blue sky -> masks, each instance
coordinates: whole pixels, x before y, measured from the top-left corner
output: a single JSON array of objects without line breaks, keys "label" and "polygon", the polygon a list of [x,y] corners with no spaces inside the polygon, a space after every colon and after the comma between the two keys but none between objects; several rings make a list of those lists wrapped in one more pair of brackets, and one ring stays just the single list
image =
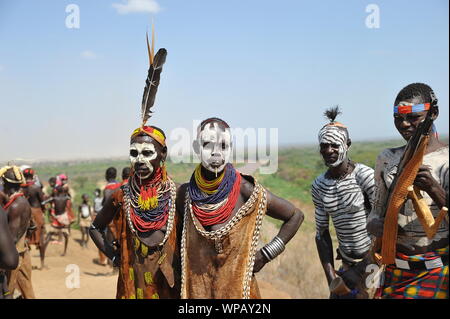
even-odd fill
[{"label": "blue sky", "polygon": [[[139,111],[148,64],[144,34],[154,19],[156,30],[156,48],[165,47],[168,52],[154,109],[155,113],[149,123],[163,128],[169,135],[176,128],[192,129],[192,121],[214,116],[224,118],[232,127],[249,128],[278,128],[279,144],[304,144],[316,142],[318,129],[326,122],[322,114],[327,107],[339,104],[344,112],[339,120],[348,126],[352,139],[356,141],[398,137],[393,125],[392,105],[399,90],[411,82],[425,82],[433,88],[440,102],[440,116],[435,125],[441,134],[448,134],[449,82],[448,1],[440,0],[426,1],[296,1],[234,0],[222,1],[200,0],[132,0],[131,3],[156,3],[160,10],[120,13],[112,4],[126,4],[126,0],[77,0],[65,1],[43,0],[0,0],[0,101],[1,115],[0,160],[23,159],[102,157],[127,155],[129,135],[139,124]],[[74,3],[80,8],[80,29],[66,28],[66,7]],[[373,3],[380,9],[380,27],[371,29],[366,27],[366,7]]]}]

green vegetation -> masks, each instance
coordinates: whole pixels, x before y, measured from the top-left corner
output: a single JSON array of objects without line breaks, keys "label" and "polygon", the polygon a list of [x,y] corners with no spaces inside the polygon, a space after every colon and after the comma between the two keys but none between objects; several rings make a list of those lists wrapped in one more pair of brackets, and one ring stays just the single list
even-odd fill
[{"label": "green vegetation", "polygon": [[[307,213],[312,213],[312,202],[310,194],[310,186],[315,178],[327,170],[318,151],[318,146],[305,146],[284,148],[279,150],[279,166],[276,173],[268,175],[260,175],[258,171],[254,173],[255,177],[268,189],[275,194],[301,205],[306,209]],[[102,189],[105,182],[104,175],[107,168],[111,166],[116,167],[118,171],[118,180],[121,180],[121,170],[130,164],[127,158],[122,159],[78,161],[40,163],[33,166],[46,187],[50,177],[63,173],[69,177],[69,184],[73,192],[74,198],[73,207],[76,213],[81,202],[81,195],[85,193],[89,195],[92,201],[94,191],[97,187]],[[401,140],[393,140],[389,141],[361,142],[354,142],[350,149],[350,159],[374,168],[377,155],[385,148],[401,146],[405,143]],[[175,182],[180,183],[187,182],[197,164],[176,164],[169,162],[167,166],[168,171]],[[313,221],[311,217],[306,223],[306,227],[312,227]],[[448,143],[448,136],[440,139]]]},{"label": "green vegetation", "polygon": [[[309,146],[307,147],[286,148],[279,151],[279,165],[276,173],[269,175],[257,175],[258,180],[266,187],[277,195],[290,200],[296,200],[306,204],[312,204],[310,189],[311,185],[315,178],[327,170],[319,153],[318,146]],[[378,155],[384,148],[400,146],[402,142],[398,140],[394,141],[372,142],[357,142],[353,143],[350,149],[350,157],[353,161],[365,164],[370,167],[374,168],[376,159]]]}]

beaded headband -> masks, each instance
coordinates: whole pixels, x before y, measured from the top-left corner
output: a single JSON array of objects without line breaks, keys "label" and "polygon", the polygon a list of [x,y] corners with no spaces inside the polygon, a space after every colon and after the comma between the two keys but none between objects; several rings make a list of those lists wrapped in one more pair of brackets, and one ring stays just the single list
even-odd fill
[{"label": "beaded headband", "polygon": [[142,133],[147,135],[151,137],[158,142],[161,146],[166,146],[164,134],[156,128],[148,126],[143,126],[134,130],[131,136],[131,138],[132,138]]},{"label": "beaded headband", "polygon": [[403,104],[395,106],[394,107],[394,113],[397,114],[404,114],[420,112],[426,111],[430,109],[430,103],[425,103],[423,104],[418,104],[414,105],[410,104],[409,105]]}]

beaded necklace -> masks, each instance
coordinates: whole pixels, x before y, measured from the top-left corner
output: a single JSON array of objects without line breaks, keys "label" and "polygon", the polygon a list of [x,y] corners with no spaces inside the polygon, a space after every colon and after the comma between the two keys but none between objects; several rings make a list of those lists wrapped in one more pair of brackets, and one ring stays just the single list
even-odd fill
[{"label": "beaded necklace", "polygon": [[201,165],[198,165],[194,172],[195,176],[195,180],[200,190],[205,193],[210,195],[216,193],[221,182],[222,182],[223,178],[225,175],[225,170],[223,170],[219,177],[211,181],[205,180],[201,174]]},{"label": "beaded necklace", "polygon": [[152,179],[144,184],[141,184],[138,180],[135,175],[130,178],[126,188],[127,194],[130,201],[129,214],[130,219],[135,229],[141,233],[146,233],[152,230],[159,230],[167,223],[169,209],[173,205],[173,201],[171,198],[171,185],[170,180],[163,180],[162,176],[162,172],[159,168],[155,173]]},{"label": "beaded necklace", "polygon": [[[205,226],[220,224],[226,221],[230,216],[236,204],[240,191],[241,176],[230,163],[226,165],[223,173],[215,180],[210,182],[206,182],[203,177],[199,174],[194,173],[191,178],[189,186],[189,194],[192,201],[192,208],[194,214],[202,225]],[[205,185],[208,185],[217,184],[217,188],[214,190],[208,187],[208,191],[213,192],[211,195],[203,191]],[[196,171],[200,171],[201,167],[197,167]],[[217,179],[220,179],[220,183],[217,183]]]}]

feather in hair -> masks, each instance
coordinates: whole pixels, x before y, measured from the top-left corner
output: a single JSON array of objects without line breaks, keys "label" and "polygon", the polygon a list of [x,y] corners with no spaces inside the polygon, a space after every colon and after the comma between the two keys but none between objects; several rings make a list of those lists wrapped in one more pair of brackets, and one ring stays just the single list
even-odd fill
[{"label": "feather in hair", "polygon": [[151,109],[154,104],[157,91],[160,79],[160,75],[162,71],[162,67],[165,62],[167,54],[167,50],[163,48],[158,50],[155,56],[154,53],[154,31],[152,27],[152,44],[150,48],[147,33],[147,47],[149,55],[150,66],[149,68],[143,95],[141,111],[142,125],[143,127],[149,118],[150,118],[152,113]]},{"label": "feather in hair", "polygon": [[335,106],[330,108],[324,112],[324,116],[329,119],[331,123],[335,121],[336,117],[340,114],[342,114],[342,112],[340,110],[338,105]]}]

